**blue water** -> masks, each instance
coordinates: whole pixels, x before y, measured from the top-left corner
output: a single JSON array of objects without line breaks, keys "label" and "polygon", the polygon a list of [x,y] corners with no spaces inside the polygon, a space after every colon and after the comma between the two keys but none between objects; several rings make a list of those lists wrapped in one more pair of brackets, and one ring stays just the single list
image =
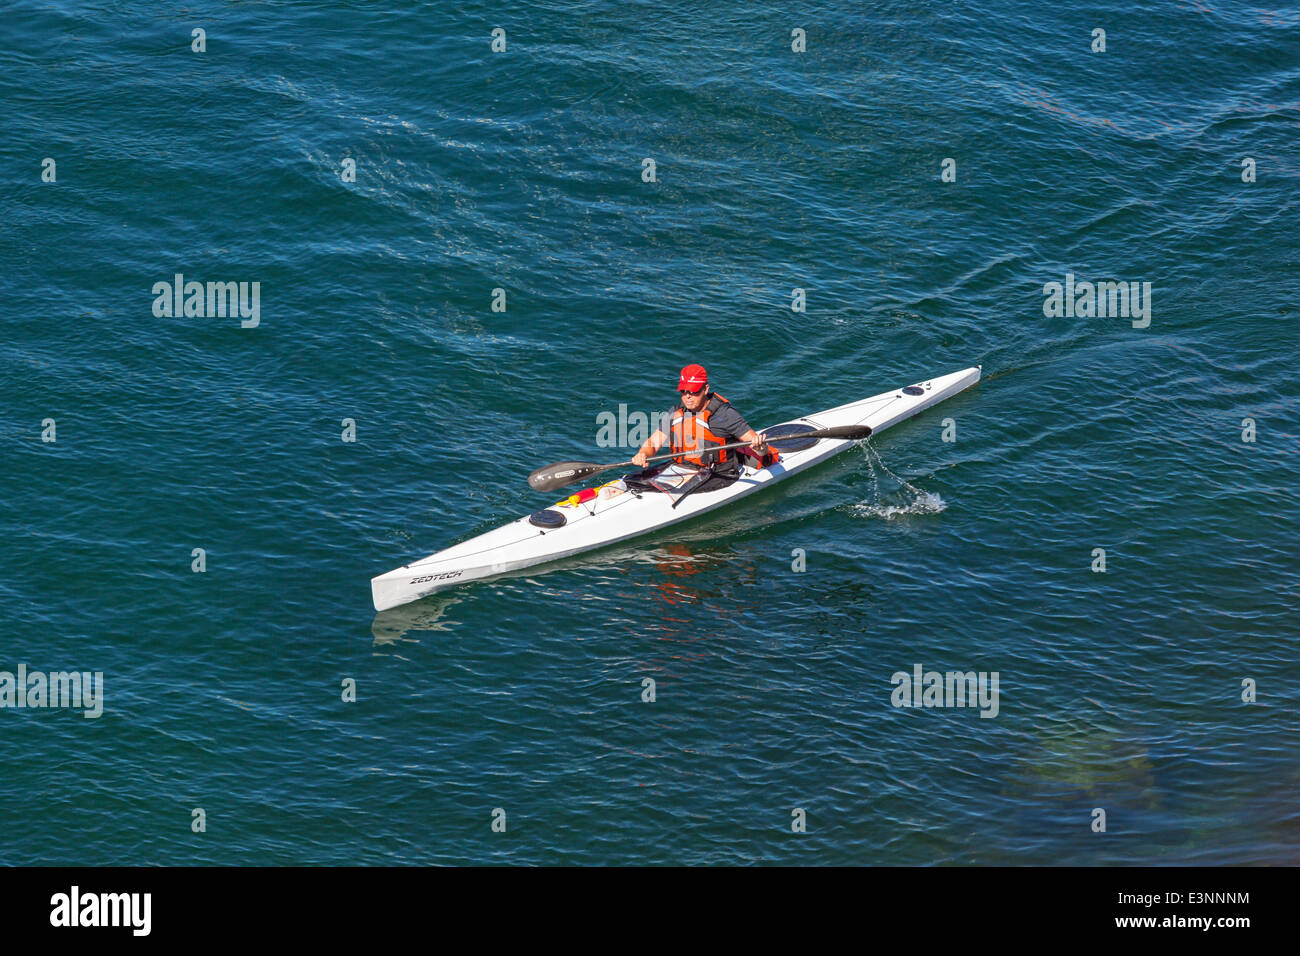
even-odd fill
[{"label": "blue water", "polygon": [[[11,3],[0,22],[0,317],[0,601],[0,670],[103,672],[103,716],[67,709],[0,709],[0,863],[162,864],[1163,864],[1300,862],[1297,453],[1300,118],[1300,13],[1200,1],[1095,4],[1071,13],[1035,5],[821,4],[195,4],[173,13],[107,3]],[[557,459],[629,457],[596,444],[600,411],[664,409],[684,363],[705,363],[716,386],[758,427],[979,363],[982,384],[812,473],[714,516],[551,569],[467,587],[376,617],[368,578],[550,503],[524,483],[530,469]],[[890,675],[915,667],[1000,674],[999,710],[894,707]],[[1067,277],[1151,283],[1149,327],[1122,317],[1044,316],[1044,285]],[[261,283],[256,327],[235,316],[155,316],[153,287],[178,273],[197,281]]]}]

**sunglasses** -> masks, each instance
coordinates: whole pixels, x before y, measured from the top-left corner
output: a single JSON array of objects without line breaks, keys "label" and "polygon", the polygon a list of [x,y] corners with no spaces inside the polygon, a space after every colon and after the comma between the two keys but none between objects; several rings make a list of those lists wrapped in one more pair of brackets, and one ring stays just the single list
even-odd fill
[{"label": "sunglasses", "polygon": [[689,390],[679,390],[679,394],[683,395],[687,395],[696,396],[702,393],[706,388],[702,386],[702,387],[698,389],[693,391]]}]

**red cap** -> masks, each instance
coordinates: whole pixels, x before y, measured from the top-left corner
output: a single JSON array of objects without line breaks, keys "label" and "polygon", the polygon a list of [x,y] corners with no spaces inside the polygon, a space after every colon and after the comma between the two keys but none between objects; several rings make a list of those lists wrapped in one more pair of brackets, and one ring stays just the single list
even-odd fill
[{"label": "red cap", "polygon": [[707,372],[703,366],[696,364],[691,364],[681,370],[678,387],[678,391],[696,391],[708,385]]}]

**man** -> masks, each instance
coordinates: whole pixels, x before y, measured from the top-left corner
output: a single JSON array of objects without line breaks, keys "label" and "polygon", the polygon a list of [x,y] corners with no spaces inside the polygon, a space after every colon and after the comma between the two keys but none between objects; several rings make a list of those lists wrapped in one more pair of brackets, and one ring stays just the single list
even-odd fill
[{"label": "man", "polygon": [[751,443],[754,453],[761,458],[769,452],[763,436],[753,431],[740,414],[725,399],[709,388],[706,369],[697,364],[691,364],[681,370],[678,386],[681,404],[665,416],[666,434],[661,427],[642,445],[632,462],[641,467],[667,442],[678,463],[696,467],[703,472],[697,485],[693,478],[691,491],[708,490],[729,484],[737,478],[740,470],[738,449],[715,450],[719,446],[740,441]]}]

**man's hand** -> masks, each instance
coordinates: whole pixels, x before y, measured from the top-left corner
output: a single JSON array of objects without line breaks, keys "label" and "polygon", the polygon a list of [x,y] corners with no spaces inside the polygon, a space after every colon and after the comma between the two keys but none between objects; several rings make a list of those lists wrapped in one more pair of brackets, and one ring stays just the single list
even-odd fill
[{"label": "man's hand", "polygon": [[645,468],[649,457],[655,455],[664,445],[668,440],[668,436],[660,430],[656,430],[642,445],[632,460],[638,467]]}]

